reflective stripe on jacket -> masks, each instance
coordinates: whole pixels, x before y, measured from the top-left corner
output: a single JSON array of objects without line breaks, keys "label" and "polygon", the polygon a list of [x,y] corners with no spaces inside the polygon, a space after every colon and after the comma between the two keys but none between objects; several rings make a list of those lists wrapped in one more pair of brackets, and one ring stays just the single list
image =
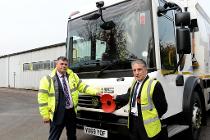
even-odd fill
[{"label": "reflective stripe on jacket", "polygon": [[[158,81],[150,78],[148,78],[144,83],[142,86],[143,86],[141,90],[140,97],[140,101],[137,103],[140,103],[141,107],[142,115],[144,126],[145,129],[148,137],[151,138],[157,135],[161,130],[161,123],[159,118],[158,113],[153,103],[152,99],[154,88],[157,82]],[[131,87],[131,89],[130,91],[132,92],[135,84],[137,82],[135,81],[134,81]],[[132,93],[129,94],[131,95],[132,98]],[[129,104],[130,106],[130,102],[129,100]]]},{"label": "reflective stripe on jacket", "polygon": [[[43,118],[50,118],[52,121],[53,119],[54,111],[58,104],[58,97],[59,93],[58,86],[58,82],[56,76],[56,70],[55,68],[49,76],[45,76],[40,80],[40,84],[38,93],[38,97],[39,109],[40,113]],[[88,94],[95,95],[97,94],[98,90],[95,89],[90,87],[81,81],[79,78],[72,70],[68,69],[67,68],[67,72],[68,78],[67,76],[69,86],[70,88],[70,94],[72,98],[75,111],[76,112],[77,112],[77,108],[79,93],[84,93]]]}]

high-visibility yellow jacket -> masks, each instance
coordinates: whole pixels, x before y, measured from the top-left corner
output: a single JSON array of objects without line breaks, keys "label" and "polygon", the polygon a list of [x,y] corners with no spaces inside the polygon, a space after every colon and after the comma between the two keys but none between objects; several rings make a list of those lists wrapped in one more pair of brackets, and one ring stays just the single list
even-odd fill
[{"label": "high-visibility yellow jacket", "polygon": [[[38,97],[39,109],[41,116],[44,118],[53,120],[53,117],[55,109],[58,104],[58,97],[59,93],[58,88],[58,84],[56,76],[56,69],[54,69],[49,76],[45,76],[40,80],[40,84],[38,93]],[[72,98],[75,111],[76,112],[77,112],[77,108],[79,93],[84,93],[92,95],[96,95],[99,91],[96,89],[92,88],[81,81],[77,75],[72,70],[68,69],[67,68],[67,72],[68,78],[67,76],[69,86],[71,94],[70,95]]]},{"label": "high-visibility yellow jacket", "polygon": [[[145,129],[148,137],[151,138],[157,135],[161,130],[161,123],[159,118],[158,113],[153,103],[152,99],[154,88],[157,82],[158,81],[150,78],[149,78],[143,83],[142,87],[143,86],[140,92],[141,92],[140,95],[141,95],[139,100],[137,102],[141,107],[141,111],[143,111],[138,113],[142,113],[143,123]],[[136,82],[135,80],[132,84],[130,92],[131,98],[133,93],[132,93],[134,86]],[[129,99],[129,106],[131,101]],[[130,107],[129,107],[130,109],[132,108]],[[128,126],[129,128],[129,123]],[[140,125],[142,125],[141,123]]]}]

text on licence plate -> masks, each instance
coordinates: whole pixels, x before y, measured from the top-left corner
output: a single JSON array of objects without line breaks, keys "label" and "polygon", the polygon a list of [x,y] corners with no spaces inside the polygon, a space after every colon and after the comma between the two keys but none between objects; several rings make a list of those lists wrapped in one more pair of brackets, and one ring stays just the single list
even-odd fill
[{"label": "text on licence plate", "polygon": [[91,135],[97,136],[101,137],[108,138],[108,131],[106,130],[96,128],[88,127],[84,126],[84,133]]}]

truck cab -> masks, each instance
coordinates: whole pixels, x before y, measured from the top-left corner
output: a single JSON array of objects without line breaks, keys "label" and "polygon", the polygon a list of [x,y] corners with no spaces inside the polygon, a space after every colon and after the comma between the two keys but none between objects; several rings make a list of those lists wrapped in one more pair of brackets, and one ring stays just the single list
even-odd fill
[{"label": "truck cab", "polygon": [[[196,5],[199,7],[198,3],[191,4],[184,4],[179,1],[169,2],[161,0],[119,0],[115,1],[101,1],[96,3],[90,11],[71,16],[68,22],[67,37],[67,56],[70,61],[70,68],[77,73],[80,78],[88,84],[96,88],[100,88],[103,93],[114,95],[126,94],[133,80],[131,66],[131,62],[136,59],[144,59],[147,63],[149,76],[160,81],[163,87],[168,104],[168,111],[161,119],[168,125],[169,137],[170,137],[186,129],[190,129],[189,134],[193,139],[197,139],[201,127],[201,123],[205,122],[205,113],[209,108],[209,77],[202,78],[201,75],[210,75],[209,67],[199,67],[198,65],[208,64],[209,57],[206,54],[200,55],[201,49],[198,42],[200,38],[199,31],[204,28],[198,19],[203,19],[201,11],[199,16],[195,15]],[[102,110],[99,96],[89,96],[81,93],[79,97],[78,110],[77,116],[78,122],[78,127],[83,127],[85,133],[102,137],[109,137],[110,134],[115,133],[127,134],[128,130],[127,128],[128,106],[118,102],[115,112],[107,113]],[[204,22],[209,26],[210,22]],[[210,38],[210,32],[206,35]],[[203,40],[209,43],[209,40]],[[195,132],[198,134],[194,136]]]}]

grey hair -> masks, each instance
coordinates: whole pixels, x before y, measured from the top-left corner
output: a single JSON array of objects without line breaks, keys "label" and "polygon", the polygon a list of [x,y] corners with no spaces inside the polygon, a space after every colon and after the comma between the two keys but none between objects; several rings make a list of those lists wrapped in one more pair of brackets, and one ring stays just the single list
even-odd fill
[{"label": "grey hair", "polygon": [[131,66],[133,66],[135,64],[143,64],[145,68],[146,66],[147,68],[147,66],[146,62],[142,59],[138,59],[136,60],[135,60],[131,62]]},{"label": "grey hair", "polygon": [[62,60],[63,61],[67,61],[68,63],[68,61],[67,57],[63,56],[61,56],[57,58],[57,61]]}]

